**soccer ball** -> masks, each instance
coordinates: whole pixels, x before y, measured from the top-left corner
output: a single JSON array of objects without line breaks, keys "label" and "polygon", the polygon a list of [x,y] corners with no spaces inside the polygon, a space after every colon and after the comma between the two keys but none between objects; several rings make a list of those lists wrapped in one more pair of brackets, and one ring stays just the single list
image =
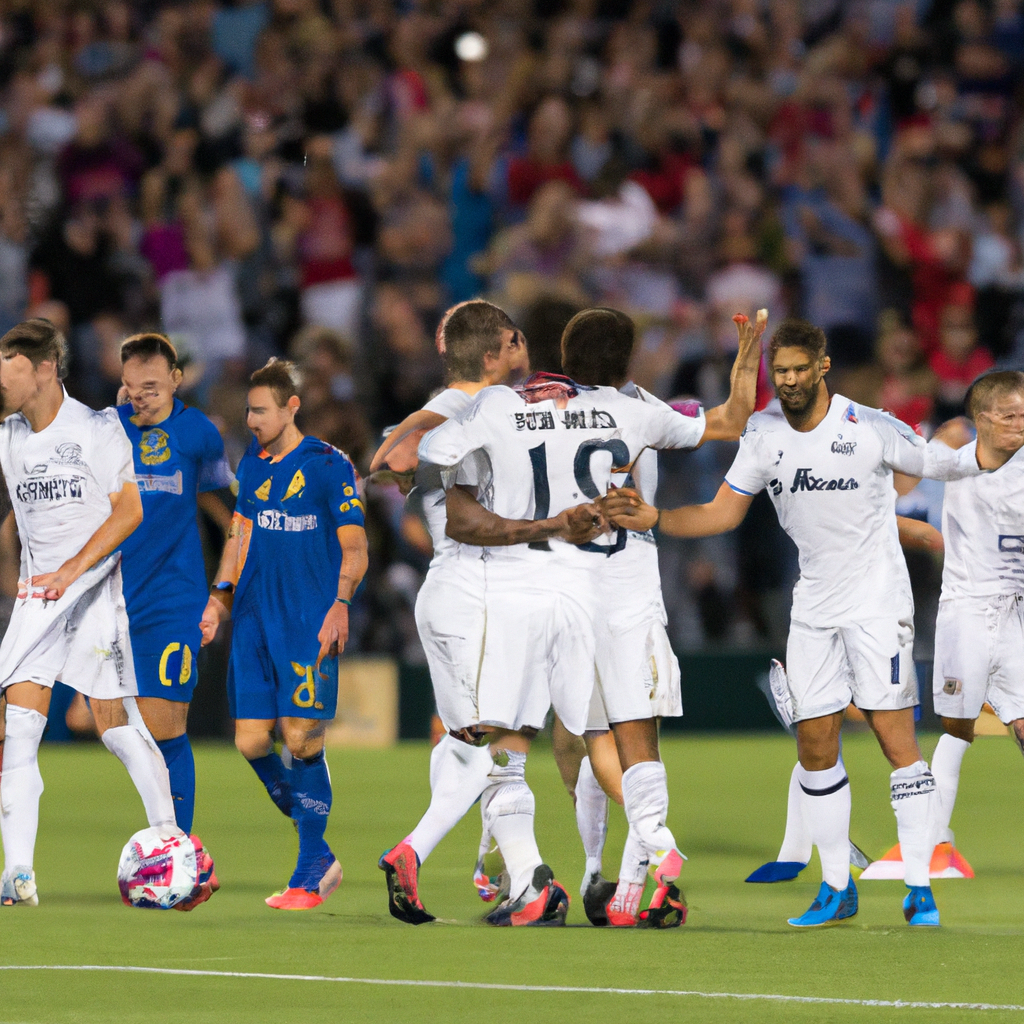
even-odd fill
[{"label": "soccer ball", "polygon": [[180,834],[170,834],[165,830],[151,827],[142,830],[133,835],[122,851],[118,869],[118,884],[123,902],[132,907],[155,909],[169,909],[190,897],[197,882],[198,869],[196,851],[190,837]]}]

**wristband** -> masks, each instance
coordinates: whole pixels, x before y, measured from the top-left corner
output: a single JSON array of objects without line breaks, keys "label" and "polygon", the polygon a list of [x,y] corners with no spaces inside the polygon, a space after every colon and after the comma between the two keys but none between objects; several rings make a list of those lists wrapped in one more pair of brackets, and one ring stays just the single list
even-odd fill
[{"label": "wristband", "polygon": [[229,615],[232,611],[233,601],[235,593],[235,584],[228,581],[223,581],[214,585],[211,589],[211,597],[221,603]]},{"label": "wristband", "polygon": [[336,597],[334,602],[341,603],[347,607],[350,607],[352,603],[350,599],[346,599],[341,597]]},{"label": "wristband", "polygon": [[653,525],[652,529],[656,529],[660,527],[660,522],[662,517],[663,509],[658,509],[655,523]]}]

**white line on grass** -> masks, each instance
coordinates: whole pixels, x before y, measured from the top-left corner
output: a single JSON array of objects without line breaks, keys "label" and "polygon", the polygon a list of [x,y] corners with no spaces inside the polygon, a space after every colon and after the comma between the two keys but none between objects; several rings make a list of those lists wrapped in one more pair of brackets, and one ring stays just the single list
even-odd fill
[{"label": "white line on grass", "polygon": [[117,965],[0,965],[0,971],[63,971],[145,973],[162,975],[319,982],[400,987],[412,987],[570,994],[683,997],[730,1000],[916,1009],[952,1009],[990,1011],[1024,1011],[1024,1005],[959,1002],[933,1002],[898,1000],[859,999],[755,993],[709,992],[693,990],[674,990],[565,986],[524,985],[438,980],[384,979],[252,972],[240,972]]}]

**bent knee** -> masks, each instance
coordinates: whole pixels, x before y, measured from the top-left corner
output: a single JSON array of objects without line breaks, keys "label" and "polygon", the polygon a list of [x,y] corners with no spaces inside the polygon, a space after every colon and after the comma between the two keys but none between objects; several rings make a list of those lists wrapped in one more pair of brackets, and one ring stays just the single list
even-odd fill
[{"label": "bent knee", "polygon": [[284,741],[291,755],[296,758],[306,759],[316,756],[324,747],[324,739],[326,731],[326,721],[311,719],[290,719],[282,721],[282,732]]},{"label": "bent knee", "polygon": [[[972,719],[965,719],[949,718],[943,717],[942,722],[943,728],[946,733],[954,737],[962,740],[968,743],[972,743],[975,736],[975,721]],[[1020,725],[1019,720],[1014,726]]]},{"label": "bent knee", "polygon": [[234,741],[236,749],[249,761],[256,760],[267,755],[273,748],[272,738],[269,733],[262,733],[248,732],[242,733],[236,732]]}]

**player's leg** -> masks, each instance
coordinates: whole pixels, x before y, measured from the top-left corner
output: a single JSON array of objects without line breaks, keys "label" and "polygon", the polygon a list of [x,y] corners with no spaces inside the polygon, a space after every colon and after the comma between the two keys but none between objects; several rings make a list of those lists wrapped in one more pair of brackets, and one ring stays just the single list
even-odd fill
[{"label": "player's leg", "polygon": [[236,748],[247,761],[263,784],[274,804],[287,817],[292,818],[292,795],[290,771],[274,748],[274,733],[276,718],[247,719],[240,718],[235,720],[234,740]]},{"label": "player's leg", "polygon": [[178,832],[168,773],[162,754],[145,725],[135,705],[135,698],[103,699],[91,696],[90,703],[98,732],[103,743],[125,766],[143,802],[150,826]]},{"label": "player's leg", "polygon": [[26,682],[11,685],[6,689],[5,733],[2,770],[0,774],[0,824],[4,853],[4,870],[0,903],[6,906],[38,904],[33,868],[40,798],[43,791],[43,783],[38,764],[38,748],[45,728],[51,689],[36,683]]},{"label": "player's leg", "polygon": [[975,720],[942,717],[943,732],[932,755],[931,768],[936,787],[935,814],[936,843],[954,844],[955,840],[950,825],[957,794],[961,767],[964,755],[974,740]]},{"label": "player's leg", "polygon": [[136,699],[139,711],[150,733],[153,737],[164,759],[168,772],[177,825],[186,833],[191,833],[194,815],[195,795],[195,765],[193,753],[186,731],[189,703],[167,699],[141,696]]}]

